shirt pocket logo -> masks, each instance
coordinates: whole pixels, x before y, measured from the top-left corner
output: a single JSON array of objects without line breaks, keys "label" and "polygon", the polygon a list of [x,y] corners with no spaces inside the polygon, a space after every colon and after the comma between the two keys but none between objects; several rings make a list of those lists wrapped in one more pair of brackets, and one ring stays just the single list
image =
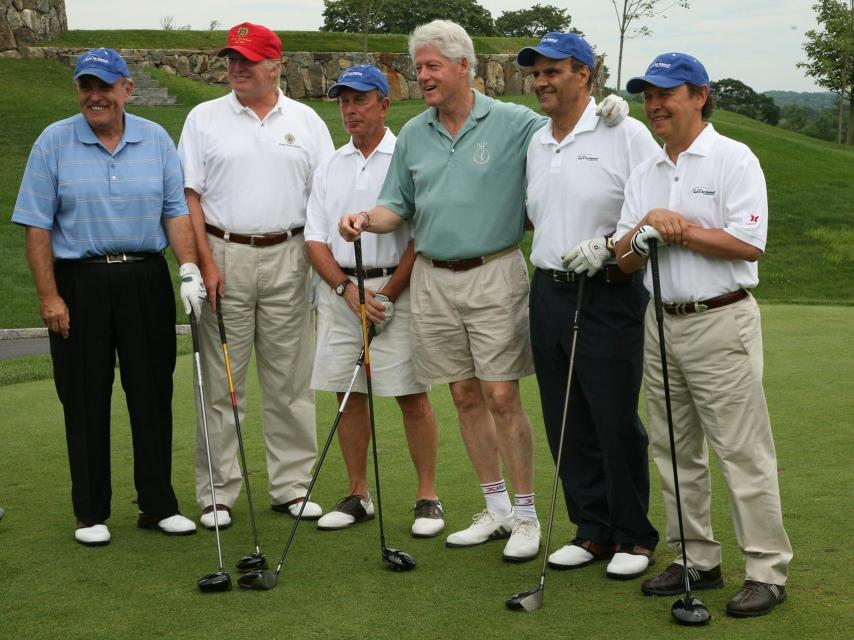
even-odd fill
[{"label": "shirt pocket logo", "polygon": [[710,196],[716,196],[716,191],[714,188],[705,186],[696,186],[691,189],[691,193],[695,195]]},{"label": "shirt pocket logo", "polygon": [[595,162],[599,162],[599,157],[595,155],[587,153],[581,153],[576,156],[576,160],[578,161]]}]

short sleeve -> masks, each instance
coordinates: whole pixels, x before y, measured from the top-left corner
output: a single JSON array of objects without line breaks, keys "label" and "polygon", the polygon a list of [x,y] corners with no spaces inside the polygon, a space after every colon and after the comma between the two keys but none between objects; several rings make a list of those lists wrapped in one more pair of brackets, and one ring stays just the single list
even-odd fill
[{"label": "short sleeve", "polygon": [[191,111],[186,118],[178,144],[178,154],[183,170],[184,187],[192,190],[200,194],[204,193],[205,183],[205,149],[204,140],[197,127],[198,108]]},{"label": "short sleeve", "polygon": [[406,126],[397,138],[388,171],[378,198],[377,205],[387,208],[404,219],[410,219],[414,213],[414,200],[415,190],[414,183],[407,159]]},{"label": "short sleeve", "polygon": [[14,223],[51,230],[53,226],[54,219],[59,210],[59,203],[56,172],[52,170],[46,153],[38,139],[31,150],[25,170],[12,217]]}]

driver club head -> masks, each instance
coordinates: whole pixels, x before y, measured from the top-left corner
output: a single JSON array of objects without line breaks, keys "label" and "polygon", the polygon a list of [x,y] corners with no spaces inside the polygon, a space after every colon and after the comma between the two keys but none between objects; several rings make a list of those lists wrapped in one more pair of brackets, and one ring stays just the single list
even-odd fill
[{"label": "driver club head", "polygon": [[238,586],[245,589],[262,590],[270,590],[276,587],[278,580],[278,575],[275,571],[265,569],[261,570],[255,570],[244,574],[238,578]]},{"label": "driver club head", "polygon": [[265,555],[261,553],[254,553],[245,556],[238,560],[235,565],[238,571],[245,574],[250,572],[264,570],[268,569],[267,559]]},{"label": "driver club head", "polygon": [[676,601],[671,608],[671,613],[674,618],[680,625],[693,626],[700,626],[708,624],[711,618],[711,614],[701,601],[688,594],[683,598]]},{"label": "driver club head", "polygon": [[395,549],[383,548],[382,553],[382,558],[386,567],[393,571],[400,572],[413,570],[416,566],[414,558],[407,552]]},{"label": "driver club head", "polygon": [[543,588],[537,588],[535,589],[518,593],[511,596],[505,601],[506,606],[510,609],[516,610],[533,611],[541,607],[543,603]]},{"label": "driver club head", "polygon": [[232,587],[231,579],[228,573],[222,570],[216,572],[206,575],[199,579],[197,584],[200,591],[205,593],[229,591]]}]

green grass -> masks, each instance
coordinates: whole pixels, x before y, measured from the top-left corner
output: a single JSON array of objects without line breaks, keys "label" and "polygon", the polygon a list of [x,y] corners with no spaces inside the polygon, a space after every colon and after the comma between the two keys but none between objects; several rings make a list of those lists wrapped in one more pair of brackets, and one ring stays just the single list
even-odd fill
[{"label": "green grass", "polygon": [[[227,40],[227,31],[135,30],[113,30],[105,31],[73,30],[65,33],[55,40],[44,43],[45,46],[82,48],[87,47],[184,49],[209,50],[222,48]],[[297,51],[332,52],[364,51],[364,37],[360,34],[300,31],[278,31],[285,53]],[[515,53],[521,48],[539,40],[527,38],[493,37],[474,36],[473,41],[477,53]],[[368,36],[368,52],[408,52],[408,35],[376,34]]]},{"label": "green grass", "polygon": [[[120,385],[114,389],[112,545],[92,550],[74,544],[61,408],[50,380],[0,387],[4,415],[0,425],[0,503],[9,510],[0,525],[0,559],[5,573],[0,585],[0,617],[4,638],[174,639],[208,637],[387,638],[398,640],[433,638],[686,638],[686,634],[711,639],[849,639],[854,617],[848,568],[854,560],[849,541],[853,478],[850,456],[854,336],[838,328],[854,326],[853,308],[763,305],[767,393],[777,445],[785,523],[795,551],[788,588],[790,599],[769,617],[739,621],[723,616],[723,606],[743,579],[743,565],[736,546],[726,498],[716,464],[714,468],[713,526],[723,546],[725,588],[700,594],[714,616],[710,627],[694,632],[675,627],[668,612],[674,598],[644,598],[636,581],[607,581],[602,565],[571,572],[549,572],[543,609],[531,614],[508,612],[502,602],[509,594],[536,586],[540,563],[513,565],[502,562],[500,541],[465,550],[445,549],[442,538],[416,541],[408,536],[415,485],[398,411],[391,400],[378,400],[378,424],[387,542],[414,554],[419,568],[408,574],[389,573],[380,563],[377,520],[345,532],[325,533],[301,526],[276,590],[202,595],[194,588],[197,577],[216,569],[216,550],[211,532],[175,539],[136,529],[128,423]],[[447,390],[442,386],[431,393],[440,423],[438,490],[447,507],[447,532],[463,527],[481,504],[477,481],[466,458]],[[269,511],[259,421],[258,386],[250,379],[245,432],[263,550],[277,560],[292,520]],[[181,357],[175,376],[174,482],[184,513],[197,518],[193,484],[193,415],[191,358]],[[545,522],[553,466],[548,456],[533,377],[523,380],[523,398],[534,425],[539,516]],[[334,445],[316,488],[316,497],[327,509],[347,488],[338,446]],[[235,526],[222,534],[227,565],[252,549],[245,497],[235,504]],[[335,409],[331,394],[318,396],[318,439],[325,440]],[[659,530],[664,526],[657,475],[654,465],[650,517]],[[561,544],[571,533],[563,509],[558,506],[554,545]],[[672,555],[662,544],[655,569],[664,568]]]},{"label": "green grass", "polygon": [[[732,113],[717,110],[712,121],[721,132],[747,143],[761,160],[768,184],[770,219],[768,247],[760,267],[761,285],[754,291],[760,301],[808,304],[854,304],[854,270],[851,250],[854,231],[850,204],[854,201],[854,150],[772,127]],[[5,90],[0,93],[0,113],[14,115],[6,118],[0,136],[5,153],[0,158],[0,209],[11,213],[32,142],[47,124],[74,113],[79,109],[71,86],[71,70],[54,61],[0,59],[0,80]],[[0,269],[4,274],[2,292],[5,304],[0,307],[0,327],[40,326],[37,303],[24,252],[23,231],[14,224],[0,225],[0,242],[5,250],[0,257]],[[130,107],[129,111],[161,123],[177,141],[188,110],[198,103],[224,94],[224,88],[207,86],[160,72],[154,73],[178,98],[180,105],[168,107]],[[346,141],[336,104],[330,101],[309,102],[327,123],[337,146]],[[387,122],[394,131],[424,108],[420,100],[394,103]],[[537,108],[533,96],[511,96],[512,100]],[[632,102],[632,115],[643,120],[642,107]],[[151,31],[172,38],[172,32]],[[530,249],[530,234],[523,245]],[[108,36],[111,32],[88,32]],[[70,32],[70,38],[85,32]]]}]

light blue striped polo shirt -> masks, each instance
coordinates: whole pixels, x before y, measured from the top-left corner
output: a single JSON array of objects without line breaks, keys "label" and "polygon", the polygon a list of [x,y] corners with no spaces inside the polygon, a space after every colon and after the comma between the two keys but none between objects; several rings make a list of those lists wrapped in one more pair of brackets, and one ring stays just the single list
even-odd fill
[{"label": "light blue striped polo shirt", "polygon": [[126,113],[124,135],[112,154],[101,144],[81,113],[52,124],[43,131],[31,150],[12,218],[14,223],[50,230],[54,259],[74,259],[120,252],[159,252],[168,245],[162,218],[186,215],[188,211],[183,189],[182,171],[173,141],[161,126],[148,120]]}]

